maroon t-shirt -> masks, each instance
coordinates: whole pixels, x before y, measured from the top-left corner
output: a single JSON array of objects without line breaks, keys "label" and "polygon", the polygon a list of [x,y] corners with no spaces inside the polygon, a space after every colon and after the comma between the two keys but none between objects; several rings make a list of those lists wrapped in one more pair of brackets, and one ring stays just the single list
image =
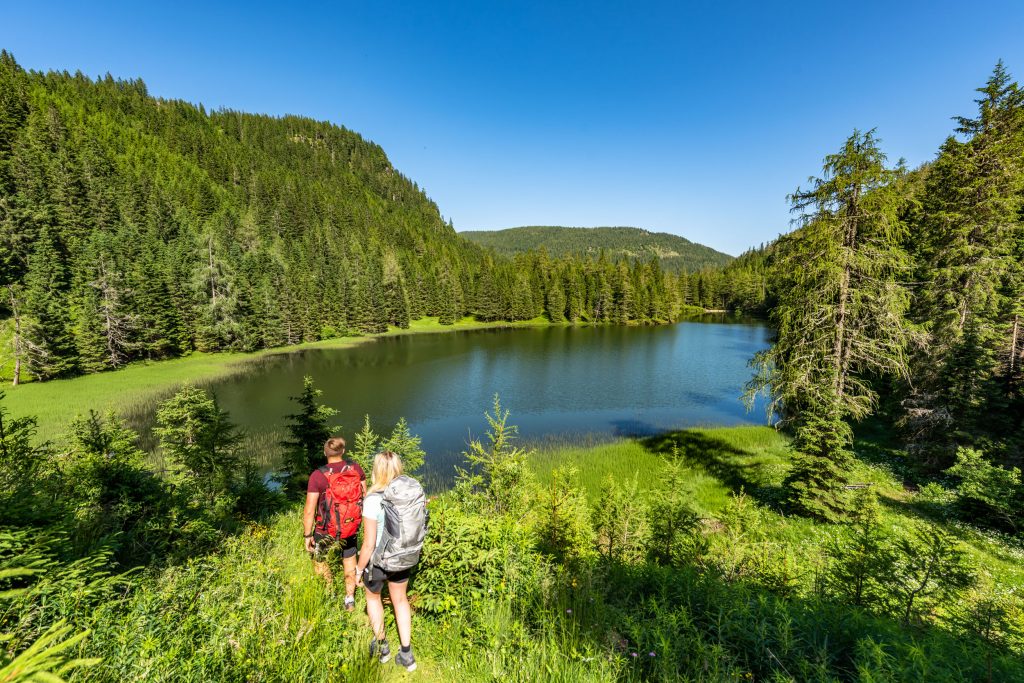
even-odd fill
[{"label": "maroon t-shirt", "polygon": [[[326,476],[318,468],[309,477],[307,488],[307,492],[323,495],[326,491],[328,486],[328,481]],[[339,462],[327,463],[327,467],[334,473],[340,472],[347,464],[358,472],[361,481],[366,481],[365,473],[359,464],[352,461],[344,460]]]}]

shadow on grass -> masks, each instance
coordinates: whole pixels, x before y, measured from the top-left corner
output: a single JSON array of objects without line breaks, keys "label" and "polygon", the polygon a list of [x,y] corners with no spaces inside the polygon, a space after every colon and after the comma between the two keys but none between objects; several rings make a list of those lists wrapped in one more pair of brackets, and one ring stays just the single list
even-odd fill
[{"label": "shadow on grass", "polygon": [[589,579],[558,587],[548,600],[554,619],[574,621],[578,631],[598,646],[613,647],[627,660],[627,680],[658,681],[662,680],[899,681],[1024,680],[1024,662],[1010,652],[989,646],[979,638],[954,632],[929,622],[906,626],[899,619],[815,597],[783,597],[752,581],[726,582],[711,571],[702,572],[691,566],[668,567],[651,564],[629,565],[602,562]]},{"label": "shadow on grass", "polygon": [[677,448],[679,457],[685,464],[701,468],[719,479],[734,492],[742,489],[760,503],[777,508],[783,492],[781,483],[767,465],[762,454],[739,448],[725,440],[700,431],[683,430],[665,433],[640,439],[640,443],[650,451],[670,457]]}]

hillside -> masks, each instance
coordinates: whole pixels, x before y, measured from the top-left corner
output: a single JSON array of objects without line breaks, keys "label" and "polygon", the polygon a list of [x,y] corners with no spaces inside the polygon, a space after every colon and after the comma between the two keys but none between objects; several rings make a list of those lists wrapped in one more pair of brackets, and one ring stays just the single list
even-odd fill
[{"label": "hillside", "polygon": [[640,228],[624,227],[607,227],[585,228],[550,226],[529,226],[493,231],[466,231],[458,233],[464,238],[506,256],[542,248],[555,257],[570,256],[597,257],[603,249],[609,259],[628,258],[632,260],[646,260],[654,256],[659,257],[663,269],[670,272],[695,272],[703,269],[721,267],[732,260],[731,256],[673,234],[651,232]]},{"label": "hillside", "polygon": [[394,168],[382,148],[343,126],[296,116],[275,117],[224,110],[209,112],[201,105],[153,97],[140,79],[89,78],[79,73],[25,71],[8,52],[0,52],[0,374],[5,379],[50,379],[114,369],[134,361],[174,358],[198,351],[251,351],[354,334],[379,333],[429,315],[448,325],[470,314],[487,322],[529,320],[546,313],[553,321],[668,322],[693,303],[690,286],[645,263],[594,265],[567,258],[556,263],[526,255],[517,263],[494,258],[479,246],[460,237],[421,188]]}]

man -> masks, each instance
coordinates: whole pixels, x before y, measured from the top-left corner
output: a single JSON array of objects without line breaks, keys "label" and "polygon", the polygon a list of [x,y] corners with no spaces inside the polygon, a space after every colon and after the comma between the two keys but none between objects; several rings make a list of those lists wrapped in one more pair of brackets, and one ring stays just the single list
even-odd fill
[{"label": "man", "polygon": [[366,491],[365,474],[359,464],[345,458],[346,446],[344,439],[337,437],[328,440],[323,448],[328,463],[312,473],[308,481],[306,502],[303,516],[304,546],[311,556],[316,573],[330,583],[334,580],[328,558],[329,551],[340,552],[345,575],[345,610],[352,611],[355,606],[357,535],[361,519],[362,501]]}]

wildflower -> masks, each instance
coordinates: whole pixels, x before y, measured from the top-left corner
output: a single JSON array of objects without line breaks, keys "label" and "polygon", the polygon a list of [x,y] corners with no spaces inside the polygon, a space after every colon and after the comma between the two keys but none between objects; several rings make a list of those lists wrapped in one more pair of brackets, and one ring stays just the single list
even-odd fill
[{"label": "wildflower", "polygon": [[648,653],[649,658],[650,657],[654,657],[656,656],[655,652],[652,651]]},{"label": "wildflower", "polygon": [[635,658],[638,657],[638,653],[636,652],[630,652],[631,656]]},{"label": "wildflower", "polygon": [[565,610],[567,614],[572,614],[573,610],[570,608]]}]

